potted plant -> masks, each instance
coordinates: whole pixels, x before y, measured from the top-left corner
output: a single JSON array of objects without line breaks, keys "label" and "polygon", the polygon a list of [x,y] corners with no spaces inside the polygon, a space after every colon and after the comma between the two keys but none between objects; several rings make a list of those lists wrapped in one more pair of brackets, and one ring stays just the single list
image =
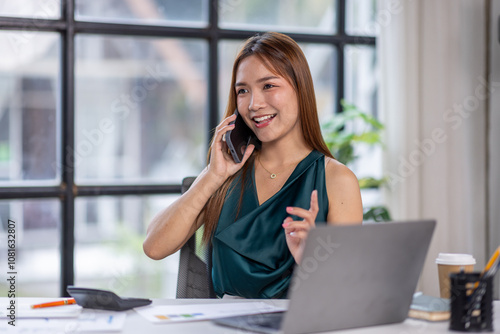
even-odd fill
[{"label": "potted plant", "polygon": [[[383,143],[381,135],[384,127],[379,121],[372,116],[360,110],[354,105],[342,101],[342,112],[335,115],[330,119],[322,123],[322,133],[327,146],[337,160],[348,166],[358,159],[355,147],[359,145],[379,146],[383,147]],[[388,209],[384,206],[364,207],[364,220],[381,221],[387,221],[392,220]],[[378,188],[384,185],[386,178],[364,177],[359,179],[359,184],[361,189],[374,188]]]}]

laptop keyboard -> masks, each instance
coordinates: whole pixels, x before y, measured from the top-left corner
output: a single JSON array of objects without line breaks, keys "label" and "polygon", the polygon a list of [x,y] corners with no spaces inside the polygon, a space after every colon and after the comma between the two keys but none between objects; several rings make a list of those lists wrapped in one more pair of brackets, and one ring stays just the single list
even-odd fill
[{"label": "laptop keyboard", "polygon": [[217,324],[234,328],[237,328],[241,330],[245,330],[262,333],[275,333],[280,330],[282,321],[284,316],[284,312],[276,312],[274,313],[269,313],[248,315],[236,316],[214,319],[213,321]]},{"label": "laptop keyboard", "polygon": [[269,313],[253,315],[248,316],[247,321],[248,325],[255,327],[267,328],[279,330],[280,329],[284,314],[282,311],[278,313]]}]

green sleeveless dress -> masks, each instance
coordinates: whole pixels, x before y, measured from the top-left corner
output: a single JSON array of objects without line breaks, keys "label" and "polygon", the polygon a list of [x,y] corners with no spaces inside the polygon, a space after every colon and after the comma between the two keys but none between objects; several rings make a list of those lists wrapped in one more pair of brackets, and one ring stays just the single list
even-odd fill
[{"label": "green sleeveless dress", "polygon": [[212,242],[213,249],[212,258],[213,263],[212,278],[215,292],[220,297],[226,294],[248,298],[286,298],[295,261],[288,248],[282,223],[287,216],[286,207],[291,206],[309,209],[311,192],[316,189],[318,193],[319,211],[315,222],[326,222],[328,211],[328,200],[325,181],[325,156],[314,149],[307,157],[300,162],[282,188],[267,201],[259,205],[254,176],[254,168],[248,173],[245,181],[245,189],[240,206],[241,176],[235,179],[228,192]]}]

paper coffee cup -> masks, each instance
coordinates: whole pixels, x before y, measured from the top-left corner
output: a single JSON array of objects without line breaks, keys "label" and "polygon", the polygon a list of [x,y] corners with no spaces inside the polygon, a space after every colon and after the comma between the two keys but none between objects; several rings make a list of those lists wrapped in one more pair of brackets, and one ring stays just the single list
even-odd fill
[{"label": "paper coffee cup", "polygon": [[436,258],[436,262],[438,266],[438,273],[440,290],[440,294],[441,298],[450,298],[450,273],[457,273],[462,271],[467,272],[471,272],[474,270],[474,266],[476,262],[475,258],[469,254],[447,253],[439,253],[438,257]]}]

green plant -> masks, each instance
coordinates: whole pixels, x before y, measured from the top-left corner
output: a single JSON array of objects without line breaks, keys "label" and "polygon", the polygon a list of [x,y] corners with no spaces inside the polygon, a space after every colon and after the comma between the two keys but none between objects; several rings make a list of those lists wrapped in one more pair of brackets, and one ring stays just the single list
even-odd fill
[{"label": "green plant", "polygon": [[[342,101],[342,112],[337,114],[322,124],[322,131],[325,142],[328,148],[336,159],[347,166],[351,165],[357,158],[355,146],[360,145],[379,146],[383,147],[382,132],[385,126],[372,116],[359,110],[355,105]],[[387,208],[379,206],[365,209],[364,214],[364,220],[383,221],[390,221],[391,217]],[[359,184],[361,189],[372,188],[379,188],[386,182],[386,178],[363,177],[359,179]]]}]

